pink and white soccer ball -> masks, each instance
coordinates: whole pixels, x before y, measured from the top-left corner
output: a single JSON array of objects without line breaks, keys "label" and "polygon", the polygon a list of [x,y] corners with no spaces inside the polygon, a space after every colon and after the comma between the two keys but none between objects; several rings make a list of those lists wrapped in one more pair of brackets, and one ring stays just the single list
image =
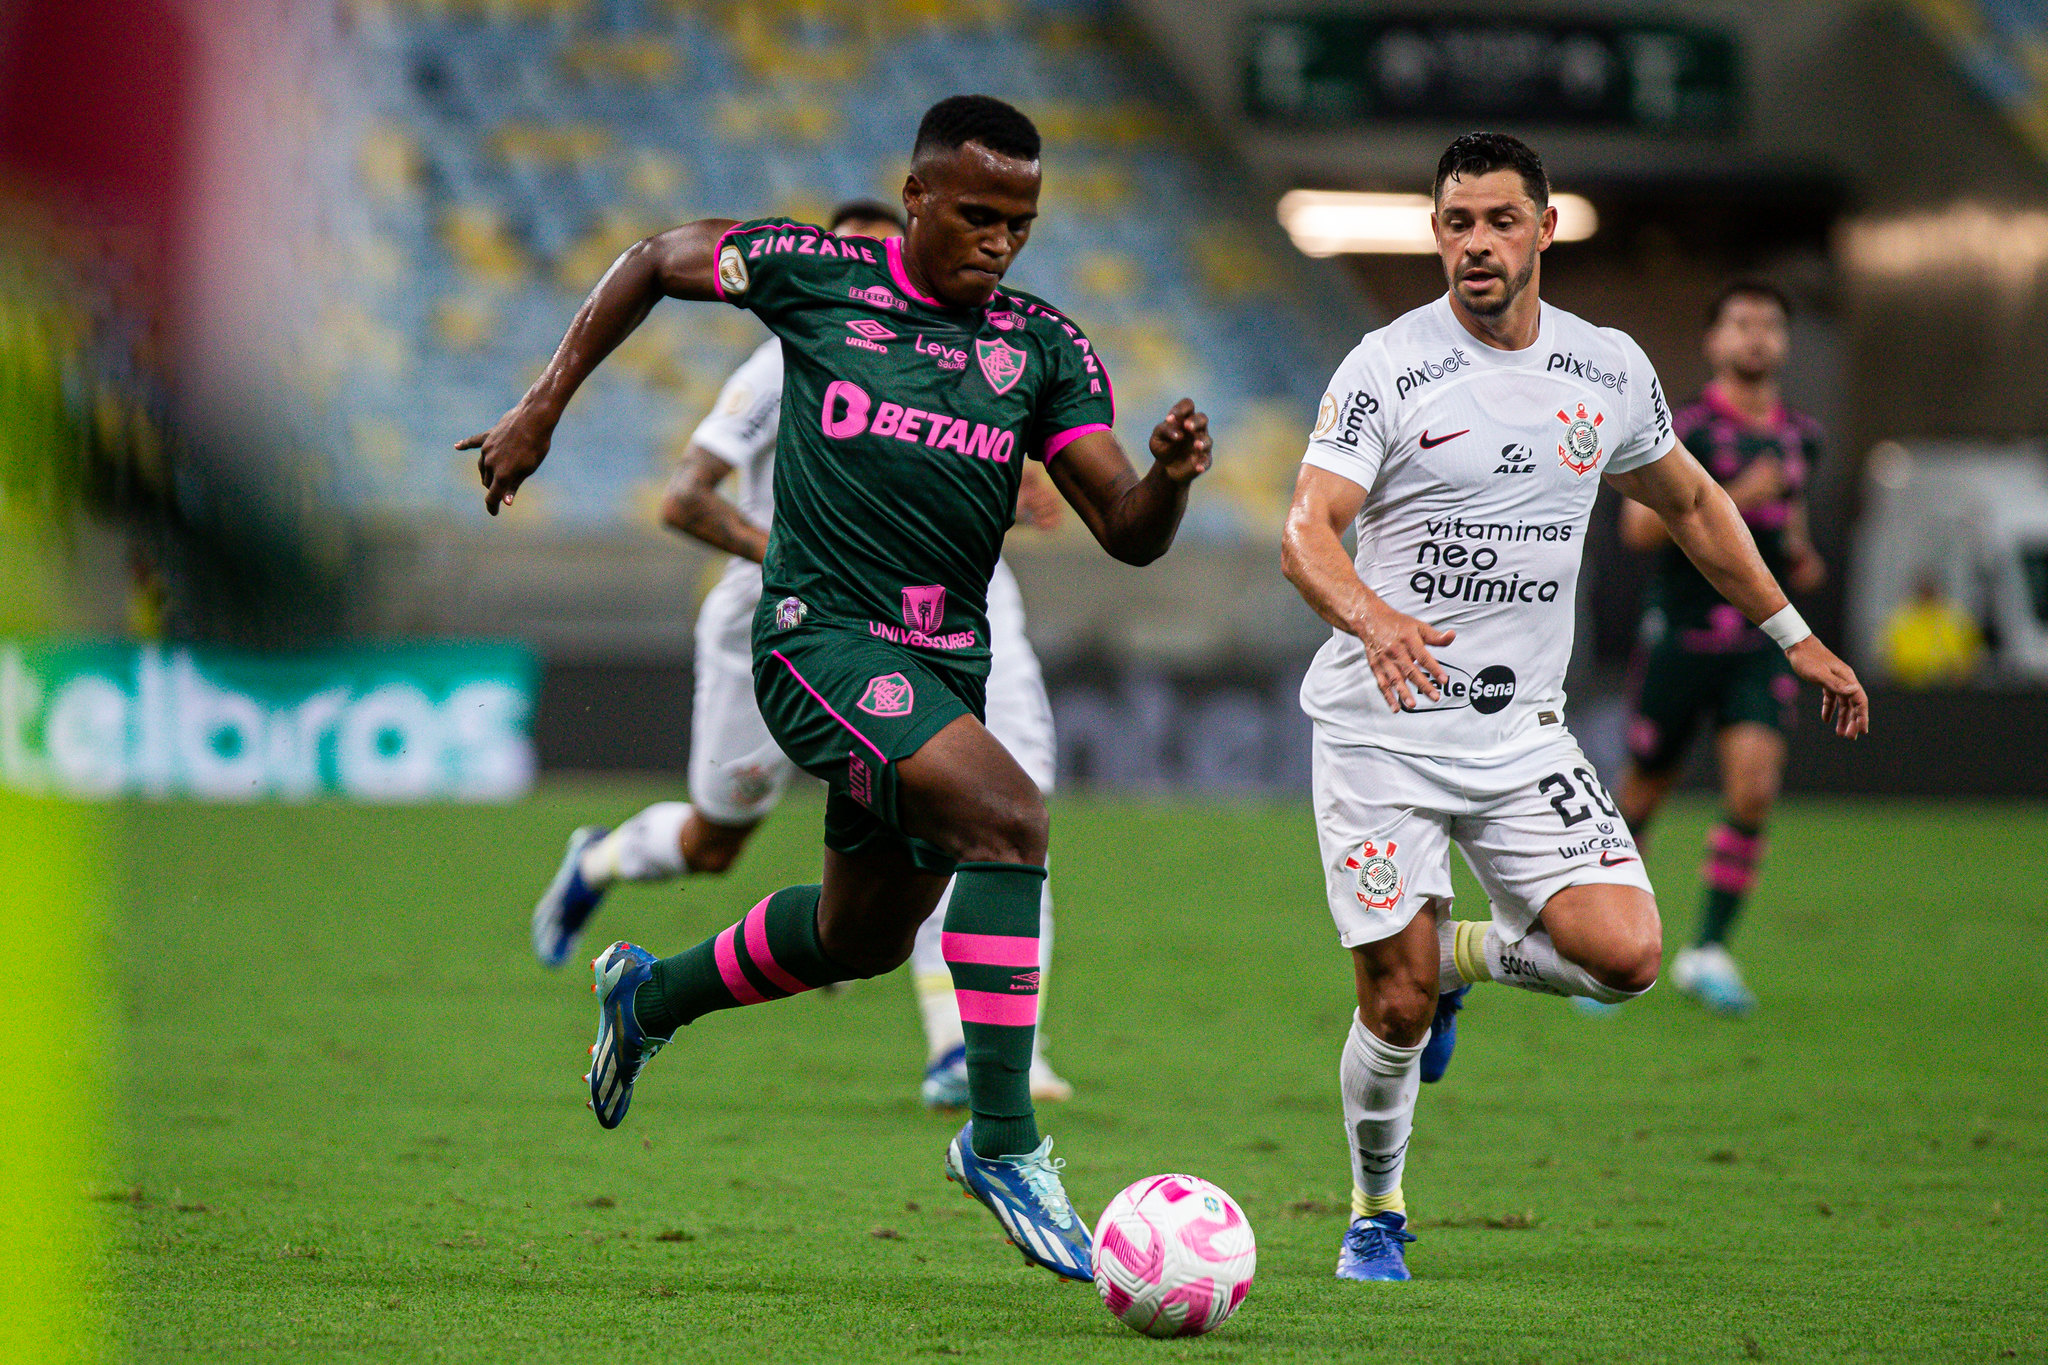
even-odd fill
[{"label": "pink and white soccer ball", "polygon": [[1219,1187],[1201,1178],[1167,1173],[1134,1182],[1111,1200],[1096,1224],[1094,1243],[1095,1283],[1104,1304],[1124,1324],[1151,1337],[1196,1336],[1216,1329],[1236,1311],[1251,1286],[1257,1262],[1254,1233],[1236,1203]]}]

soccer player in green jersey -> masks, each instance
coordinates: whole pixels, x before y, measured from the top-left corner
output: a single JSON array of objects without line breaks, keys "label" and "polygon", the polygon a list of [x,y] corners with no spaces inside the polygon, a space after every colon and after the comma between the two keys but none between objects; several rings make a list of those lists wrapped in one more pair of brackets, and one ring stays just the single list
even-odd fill
[{"label": "soccer player in green jersey", "polygon": [[665,296],[750,308],[784,343],[786,383],[774,478],[775,508],[753,636],[755,691],[764,720],[786,754],[829,784],[822,883],[776,892],[725,931],[670,959],[618,942],[593,963],[602,1016],[590,1074],[591,1106],[607,1129],[623,1120],[640,1067],[682,1026],[713,1012],[890,971],[909,956],[915,931],[956,876],[943,939],[966,1035],[971,1117],[946,1151],[947,1174],[990,1208],[1026,1259],[1071,1279],[1093,1277],[1089,1233],[1067,1199],[1028,1094],[1038,979],[1038,909],[1050,824],[1039,789],[981,723],[988,656],[986,589],[1014,511],[1024,459],[1043,460],[1055,485],[1110,555],[1141,566],[1165,554],[1212,450],[1205,417],[1183,398],[1150,433],[1151,467],[1141,478],[1114,437],[1110,376],[1085,334],[1043,300],[1001,286],[1037,217],[1040,137],[1024,114],[989,96],[952,96],[922,119],[903,193],[908,235],[892,242],[841,238],[794,221],[708,219],[668,230],[628,248],[587,298],[540,378],[488,433],[469,438],[493,515],[546,457],[550,433],[577,387]]},{"label": "soccer player in green jersey", "polygon": [[[1622,537],[1632,549],[1660,552],[1642,625],[1629,738],[1632,763],[1617,796],[1619,810],[1639,841],[1677,779],[1702,718],[1712,722],[1726,813],[1709,836],[1700,922],[1693,942],[1674,957],[1673,985],[1720,1015],[1744,1015],[1756,1002],[1726,946],[1762,859],[1765,827],[1781,781],[1799,684],[1780,649],[1727,602],[1671,542],[1659,517],[1637,502],[1622,503]],[[1824,579],[1824,566],[1807,536],[1804,491],[1821,453],[1819,424],[1783,404],[1777,377],[1788,355],[1790,304],[1784,294],[1765,280],[1739,280],[1724,288],[1709,311],[1704,347],[1713,375],[1700,398],[1673,415],[1676,433],[1725,490],[1745,521],[1767,567],[1793,590],[1812,591]]]}]

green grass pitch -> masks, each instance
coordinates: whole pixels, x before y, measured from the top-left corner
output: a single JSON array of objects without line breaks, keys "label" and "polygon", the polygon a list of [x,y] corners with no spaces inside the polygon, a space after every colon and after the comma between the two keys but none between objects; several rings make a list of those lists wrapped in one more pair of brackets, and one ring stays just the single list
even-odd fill
[{"label": "green grass pitch", "polygon": [[[2042,1360],[2048,1295],[2048,809],[1957,805],[1795,804],[1784,812],[1740,948],[1764,1007],[1746,1023],[1711,1020],[1665,986],[1612,1021],[1583,1019],[1564,1002],[1490,986],[1475,991],[1448,1080],[1424,1091],[1406,1184],[1419,1231],[1410,1286],[1348,1285],[1331,1277],[1348,1185],[1334,1078],[1351,985],[1325,913],[1305,803],[1239,806],[1062,799],[1054,812],[1059,933],[1047,1007],[1052,1054],[1080,1097],[1044,1116],[1084,1215],[1138,1176],[1179,1169],[1213,1178],[1241,1200],[1260,1239],[1260,1276],[1239,1316],[1209,1339],[1154,1344],[1114,1324],[1089,1290],[1029,1270],[939,1174],[952,1123],[916,1103],[922,1046],[903,977],[702,1020],[651,1067],[624,1128],[605,1134],[584,1110],[580,1077],[594,1021],[587,971],[540,972],[527,950],[526,914],[573,823],[617,819],[662,790],[644,783],[555,784],[513,809],[133,808],[121,817],[127,892],[113,947],[121,989],[120,1120],[96,1195],[111,1258],[110,1308],[129,1359],[210,1361],[1142,1360],[1173,1356],[1260,1361]],[[615,893],[595,931],[673,952],[731,921],[766,890],[815,876],[819,806],[792,800],[729,879]],[[1706,805],[1669,816],[1651,860],[1673,943],[1691,924]]]}]

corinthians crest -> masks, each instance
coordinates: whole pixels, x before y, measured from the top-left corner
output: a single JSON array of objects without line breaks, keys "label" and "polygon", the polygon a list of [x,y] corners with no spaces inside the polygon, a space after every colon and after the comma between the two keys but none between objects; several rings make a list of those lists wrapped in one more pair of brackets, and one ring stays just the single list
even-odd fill
[{"label": "corinthians crest", "polygon": [[1004,394],[1014,387],[1024,372],[1028,358],[1028,354],[999,338],[989,339],[977,339],[975,346],[980,369],[996,394]]},{"label": "corinthians crest", "polygon": [[1558,420],[1566,424],[1566,430],[1558,451],[1562,464],[1581,476],[1589,472],[1599,463],[1602,453],[1598,428],[1604,420],[1604,414],[1595,413],[1589,418],[1584,403],[1577,405],[1575,416],[1561,410],[1556,413]]},{"label": "corinthians crest", "polygon": [[1396,850],[1396,844],[1390,841],[1382,851],[1369,839],[1355,852],[1345,858],[1345,867],[1356,874],[1357,900],[1370,910],[1385,910],[1395,906],[1403,893],[1405,882],[1392,856]]}]

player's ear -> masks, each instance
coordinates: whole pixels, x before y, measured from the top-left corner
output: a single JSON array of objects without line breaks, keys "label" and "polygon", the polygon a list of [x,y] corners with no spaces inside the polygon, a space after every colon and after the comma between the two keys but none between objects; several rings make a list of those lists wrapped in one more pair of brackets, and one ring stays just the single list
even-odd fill
[{"label": "player's ear", "polygon": [[1558,221],[1558,212],[1555,204],[1546,204],[1542,215],[1538,250],[1545,250],[1552,244]]},{"label": "player's ear", "polygon": [[906,176],[902,191],[902,203],[907,221],[913,221],[922,215],[925,200],[929,192],[928,186],[914,171],[910,171]]}]

